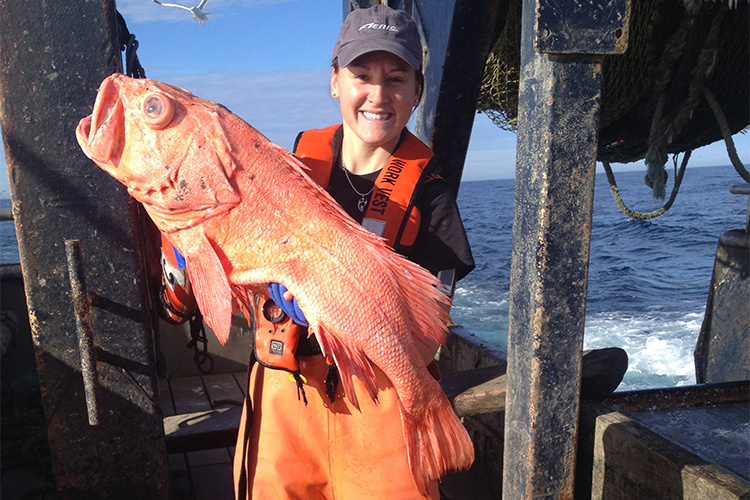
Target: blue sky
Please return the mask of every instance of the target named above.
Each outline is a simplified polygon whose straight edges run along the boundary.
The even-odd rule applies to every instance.
[[[342,21],[342,0],[210,0],[204,9],[212,14],[204,26],[200,26],[187,11],[158,5],[151,0],[117,0],[117,7],[139,42],[138,56],[147,76],[186,88],[200,97],[222,103],[279,145],[290,149],[298,132],[307,128],[320,127],[340,121],[339,105],[329,94],[330,58],[336,36]],[[500,130],[484,114],[477,114],[464,172],[464,181],[513,177],[516,134]],[[723,143],[715,143],[693,152],[689,166],[730,165]],[[750,150],[750,135],[737,134],[735,138],[741,159],[747,161]],[[0,177],[0,198],[8,197],[7,174]],[[642,163],[616,167],[622,169],[645,168]],[[184,0],[170,0],[180,4]]]

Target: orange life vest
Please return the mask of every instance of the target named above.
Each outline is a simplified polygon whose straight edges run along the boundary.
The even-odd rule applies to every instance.
[[[414,196],[426,173],[425,169],[433,156],[433,152],[410,132],[406,131],[406,136],[395,152],[391,156],[377,178],[362,225],[371,232],[385,239],[388,245],[397,250],[401,247],[409,247],[414,243],[419,229],[421,218],[419,211],[414,205]],[[322,129],[305,131],[298,140],[295,156],[312,170],[308,174],[317,183],[324,188],[328,188],[335,154],[333,144],[336,131],[343,125],[339,124]]]
[[[160,300],[162,307],[161,315],[164,320],[173,324],[181,324],[191,318],[195,313],[197,307],[196,300],[193,294],[191,284],[188,278],[185,260],[176,250],[166,237],[161,233],[162,287],[160,291]]]
[[[416,239],[422,217],[413,202],[418,189],[427,176],[426,168],[433,155],[432,151],[407,130],[406,136],[378,175],[362,224],[366,229],[383,238],[388,245],[397,249],[411,246]],[[307,335],[306,328],[298,325],[285,315],[280,318],[268,313],[277,309],[271,300],[261,298],[256,308],[255,356],[263,366],[290,371],[295,377],[299,371],[299,363],[296,357],[297,343],[301,335]],[[298,141],[294,155],[311,169],[308,173],[312,180],[324,188],[328,188],[334,160],[334,138],[337,130],[343,125],[339,124],[322,129],[303,132]]]

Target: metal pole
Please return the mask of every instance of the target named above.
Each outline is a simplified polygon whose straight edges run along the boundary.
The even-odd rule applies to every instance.
[[[99,425],[99,409],[97,403],[97,394],[98,376],[96,366],[96,359],[90,315],[90,306],[87,294],[80,240],[66,240],[65,244],[68,266],[68,270],[71,289],[71,298],[73,303],[77,329],[81,364],[81,371],[83,378],[89,425]]]
[[[504,451],[503,498],[514,500],[522,498],[573,498],[580,388],[580,378],[598,127],[602,54],[623,52],[627,44],[628,0],[605,2],[525,0],[523,6],[519,116],[515,189],[508,351],[508,387]]]
[[[122,69],[114,0],[79,0],[40,2],[1,0],[0,5],[0,118],[27,302],[58,499],[135,498],[168,499],[170,486],[162,416],[159,408],[154,346],[148,313],[142,248],[132,202],[125,189],[85,157],[74,138],[77,121],[90,114],[99,84],[107,76]],[[89,424],[74,315],[71,305],[64,241],[70,239],[80,240],[85,249],[86,289],[102,298],[102,306],[90,308],[99,362],[97,377],[98,426]]]

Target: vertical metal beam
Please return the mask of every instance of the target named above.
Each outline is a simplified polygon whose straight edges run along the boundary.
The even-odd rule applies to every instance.
[[[390,0],[386,2],[374,0],[343,0],[344,18],[352,8],[365,8],[373,4],[385,3],[394,8],[401,8],[410,13],[417,23],[427,50],[424,67],[425,86],[415,125],[415,135],[431,147],[440,160],[437,172],[449,183],[455,195],[459,187],[476,111],[476,102],[488,54],[495,39],[495,31],[503,27],[496,24],[498,19],[505,19],[501,12],[508,9],[508,0]]]
[[[521,52],[521,74],[511,276],[508,352],[508,390],[505,426],[503,497],[514,500],[522,498],[573,498],[580,387],[581,354],[583,339],[601,81],[601,54],[625,51],[629,5],[627,0],[604,2],[524,0]]]
[[[112,72],[122,71],[113,0],[29,2],[25,0],[1,0],[0,5],[0,114],[21,262],[56,483],[59,498],[169,498],[169,480],[161,414],[158,404],[153,342],[146,309],[147,297],[133,206],[124,188],[95,166],[81,153],[74,135],[78,120],[89,114],[100,82]],[[81,240],[88,290],[100,298],[90,314],[97,351],[99,425],[89,425],[64,244],[66,239]]]
[[[503,26],[497,24],[497,19],[504,20],[502,13],[508,9],[508,0],[456,0],[453,6],[447,0],[414,0],[413,5],[413,15],[421,25],[428,47],[425,69],[426,88],[418,112],[415,134],[428,144],[441,160],[437,172],[449,183],[455,195],[459,187],[476,111],[476,103],[488,55],[495,40],[495,33]]]

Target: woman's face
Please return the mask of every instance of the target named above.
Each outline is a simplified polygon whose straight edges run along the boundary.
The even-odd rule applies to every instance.
[[[373,148],[381,147],[392,153],[397,145],[401,132],[407,124],[414,107],[418,104],[421,92],[415,69],[400,58],[387,52],[379,51],[366,54],[356,59],[346,67],[332,72],[331,81],[332,94],[339,99],[346,135],[349,131],[362,143]]]

